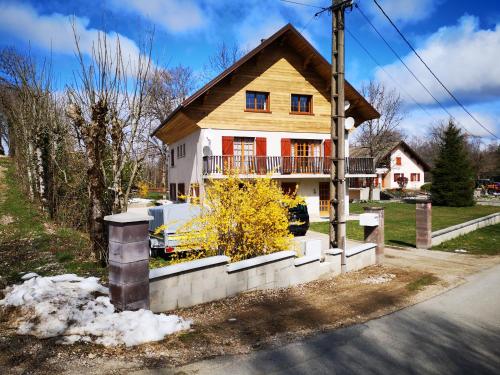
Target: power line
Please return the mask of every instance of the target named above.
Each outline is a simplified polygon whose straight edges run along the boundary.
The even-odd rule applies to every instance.
[[[458,99],[447,87],[438,77],[423,59],[418,53],[412,45],[405,36],[395,24],[377,1],[378,0],[373,0],[376,5],[390,23],[395,29],[402,38],[413,52],[424,65],[427,69],[452,98],[474,121],[495,138],[499,139],[495,134],[486,127],[465,107]]]
[[[301,32],[303,33],[308,27],[311,22],[316,18],[317,18],[317,14],[313,14],[313,15],[309,20],[304,26],[304,27],[301,28]]]
[[[287,0],[278,0],[280,1],[297,5],[307,6],[319,9],[324,9],[323,7],[316,5],[303,3],[295,1]]]
[[[365,20],[373,29],[384,42],[386,45],[398,59],[406,69],[413,77],[424,89],[443,110],[453,119],[458,122],[452,114],[448,110],[432,93],[427,87],[416,75],[409,67],[404,61],[402,57],[398,53],[390,44],[386,39],[369,19],[366,15],[361,9],[358,4],[355,4],[355,8],[358,10]],[[467,132],[467,128],[462,124],[462,125]]]

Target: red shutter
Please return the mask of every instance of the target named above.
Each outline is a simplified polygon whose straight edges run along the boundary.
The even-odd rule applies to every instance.
[[[282,138],[281,141],[281,145],[282,167],[282,172],[283,174],[287,174],[291,173],[291,141],[290,139]]]
[[[234,138],[229,136],[223,136],[222,139],[222,156],[223,154],[222,161],[223,165],[222,166],[224,173],[226,172],[233,167],[234,144]]]
[[[262,174],[266,174],[267,172],[267,139],[265,138],[258,137],[255,139],[256,151],[256,155],[257,173]]]
[[[324,144],[323,157],[324,155],[323,164],[323,173],[328,174],[330,173],[331,163],[331,162],[332,140],[328,139],[326,140],[325,140],[323,146]]]

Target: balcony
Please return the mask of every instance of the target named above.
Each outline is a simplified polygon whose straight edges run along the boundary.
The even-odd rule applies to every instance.
[[[288,175],[292,174],[323,175],[328,175],[332,164],[330,157],[293,157],[271,156],[203,156],[203,175],[224,174],[230,169],[236,169],[240,174],[247,175],[263,175],[268,174]],[[375,175],[375,168],[373,158],[346,158],[345,169],[345,173],[351,175]]]

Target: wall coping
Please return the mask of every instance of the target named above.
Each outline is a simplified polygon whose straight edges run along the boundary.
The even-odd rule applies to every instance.
[[[330,255],[339,255],[343,253],[343,250],[338,248],[332,248],[330,249],[325,251],[325,254]]]
[[[153,269],[149,271],[149,279],[152,280],[165,277],[172,276],[183,273],[191,272],[195,271],[209,267],[219,265],[224,265],[229,263],[230,258],[226,256],[212,256],[187,262],[166,266],[161,268]]]
[[[303,257],[302,257],[294,259],[294,264],[295,266],[299,266],[307,264],[321,260],[320,259],[320,257],[316,256],[305,256]]]
[[[289,258],[296,258],[296,252],[292,251],[282,251],[280,252],[273,253],[266,255],[260,256],[245,260],[244,260],[229,264],[227,268],[227,272],[230,273],[239,271],[250,268],[257,267],[257,266],[278,261]]]
[[[431,237],[438,237],[442,235],[446,234],[459,229],[485,221],[489,219],[495,218],[496,216],[500,216],[500,212],[496,213],[495,213],[482,217],[478,218],[462,223],[442,229],[431,233]]]
[[[376,248],[378,246],[374,243],[364,243],[366,244],[361,244],[353,247],[351,248],[347,248],[346,251],[346,257],[350,257],[352,256],[368,250]]]
[[[153,219],[153,217],[146,214],[142,214],[134,212],[127,212],[123,213],[111,215],[108,215],[104,217],[104,221],[110,222],[121,223],[144,222],[142,221],[147,222]]]

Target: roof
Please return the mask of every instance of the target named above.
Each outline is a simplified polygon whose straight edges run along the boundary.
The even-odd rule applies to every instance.
[[[289,23],[279,30],[269,38],[263,40],[261,44],[249,52],[236,62],[198,90],[185,100],[152,132],[152,137],[171,119],[179,112],[187,108],[194,102],[225,79],[229,77],[240,67],[249,61],[270,45],[279,40],[292,44],[297,52],[305,56],[321,77],[322,76],[328,83],[331,79],[331,65],[304,37],[294,26]],[[356,122],[356,126],[365,121],[380,117],[380,115],[374,107],[356,90],[352,87],[348,81],[345,81],[345,99],[349,101],[351,105],[345,115],[355,117]]]
[[[416,151],[412,148],[404,141],[400,140],[391,143],[386,147],[378,152],[374,157],[375,164],[378,164],[390,156],[391,153],[395,151],[398,147],[402,147],[413,159],[423,166],[424,171],[430,171],[430,167]],[[371,157],[368,147],[352,147],[349,151],[349,157]]]

